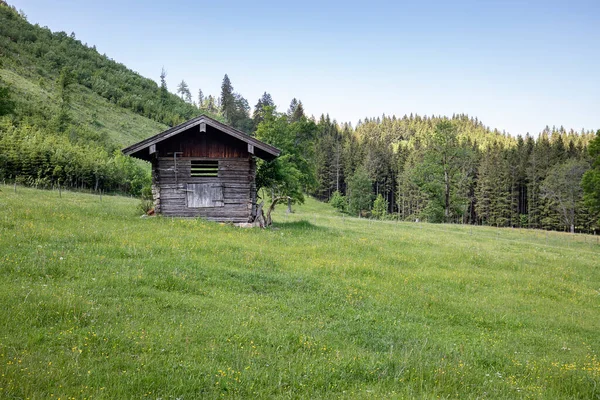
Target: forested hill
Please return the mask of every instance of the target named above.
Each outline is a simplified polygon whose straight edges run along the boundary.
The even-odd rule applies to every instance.
[[[48,28],[30,24],[22,14],[0,0],[0,118],[0,161],[0,179],[16,180],[22,183],[42,187],[56,185],[138,193],[149,180],[147,168],[121,155],[118,150],[124,146],[148,137],[203,112],[211,114],[211,110],[201,110],[162,87],[104,55],[99,54],[94,47],[81,43],[73,33],[51,32]]]
[[[104,55],[99,54],[94,46],[89,46],[76,39],[75,33],[51,32],[48,28],[30,24],[24,17],[10,7],[4,6],[0,0],[0,48],[2,52],[3,63],[2,68],[10,70],[44,88],[52,85],[58,77],[61,70],[65,68],[73,72],[74,83],[88,89],[111,103],[166,125],[175,125],[199,114],[198,108],[165,90],[161,90],[154,80],[146,78]]]
[[[595,137],[592,131],[576,132],[559,127],[547,128],[530,136],[518,137],[488,128],[476,118],[461,114],[450,117],[409,115],[366,118],[353,127],[349,124],[340,124],[324,115],[316,119],[305,115],[302,102],[294,98],[286,112],[278,111],[270,94],[266,90],[252,108],[242,95],[235,92],[229,77],[225,74],[219,96],[207,95],[199,89],[196,100],[184,80],[175,88],[179,96],[168,91],[164,70],[160,75],[160,85],[97,52],[94,46],[81,43],[74,33],[57,32],[29,23],[24,15],[0,0],[0,179],[39,187],[64,186],[140,194],[150,181],[148,167],[120,154],[119,149],[202,113],[210,115],[282,149],[282,156],[271,163],[259,163],[257,186],[270,189],[269,193],[289,196],[300,202],[305,192],[330,202],[343,212],[374,218],[391,218],[563,230],[593,231],[599,228],[600,202],[600,134]]]

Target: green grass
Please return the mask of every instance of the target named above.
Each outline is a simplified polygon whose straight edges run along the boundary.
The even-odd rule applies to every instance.
[[[367,221],[339,216],[327,206],[310,199],[287,217],[282,206],[275,216],[276,230],[248,230],[197,220],[138,217],[135,199],[63,192],[62,199],[54,192],[4,186],[0,198],[0,398],[123,398],[182,399],[229,397],[240,398],[582,398],[600,398],[600,247],[596,237],[494,228]]]

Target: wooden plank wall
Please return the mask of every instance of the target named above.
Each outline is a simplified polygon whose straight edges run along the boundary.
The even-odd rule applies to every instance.
[[[152,183],[151,187],[154,203],[154,207],[155,213],[161,213],[160,200],[160,186],[159,181],[160,177],[158,160],[155,155],[151,160],[152,178]]]
[[[175,161],[173,157],[160,157],[157,161],[158,184],[159,188],[160,213],[165,216],[202,217],[210,220],[239,223],[248,222],[253,211],[256,193],[255,186],[255,162],[252,157],[242,158],[216,158],[219,162],[219,177],[191,177],[191,161],[203,158],[177,157],[177,173],[175,173]],[[218,183],[223,186],[223,197],[224,207],[187,208],[187,194],[186,189],[188,183]]]
[[[207,127],[207,132],[197,132],[198,127],[193,128],[174,137],[165,140],[159,144],[158,149],[160,157],[165,157],[172,156],[173,152],[181,152],[181,157],[227,158],[247,158],[249,155],[246,143],[222,133],[211,127]]]

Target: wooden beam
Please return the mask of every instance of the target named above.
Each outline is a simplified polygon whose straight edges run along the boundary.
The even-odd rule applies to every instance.
[[[153,154],[156,153],[156,144],[152,144],[151,146],[150,144],[149,150],[149,154]]]
[[[248,144],[248,151],[250,154],[254,154],[254,145],[250,144]]]
[[[199,125],[199,131],[202,132],[206,132],[206,124],[205,122],[201,122]]]

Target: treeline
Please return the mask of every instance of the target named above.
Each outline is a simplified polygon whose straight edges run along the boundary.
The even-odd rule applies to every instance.
[[[40,188],[62,187],[140,194],[149,181],[150,177],[148,171],[137,164],[134,159],[125,156],[117,149],[111,155],[102,147],[89,144],[74,143],[65,136],[50,135],[36,127],[26,125],[14,126],[5,120],[0,127],[0,181],[9,181]]]
[[[536,138],[529,136],[516,138],[487,128],[479,121],[464,115],[456,115],[451,118],[410,116],[399,118],[394,116],[363,120],[354,130],[348,125],[339,126],[325,117],[320,118],[316,148],[316,173],[319,183],[314,193],[322,200],[331,200],[339,208],[357,214],[374,217],[490,225],[502,227],[527,227],[545,229],[588,231],[597,228],[598,216],[584,201],[582,178],[594,160],[586,148],[594,136],[592,131],[573,132],[560,128],[547,128]],[[364,190],[364,180],[373,190]]]

